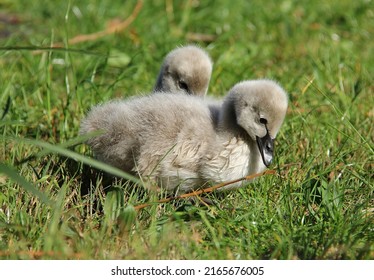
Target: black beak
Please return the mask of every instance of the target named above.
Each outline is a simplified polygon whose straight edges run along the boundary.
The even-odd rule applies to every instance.
[[[264,165],[268,168],[271,163],[273,158],[274,146],[274,139],[271,138],[267,129],[266,127],[267,133],[264,137],[260,138],[261,137],[256,136],[256,139],[259,149]]]

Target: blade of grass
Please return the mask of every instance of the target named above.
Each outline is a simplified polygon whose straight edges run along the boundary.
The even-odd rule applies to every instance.
[[[4,174],[9,178],[17,183],[27,191],[31,193],[37,197],[44,203],[51,205],[52,203],[50,199],[49,199],[47,195],[37,189],[34,185],[29,182],[23,177],[14,169],[2,163],[0,163],[0,173]]]
[[[58,154],[72,159],[76,161],[84,163],[101,170],[111,174],[115,176],[120,177],[138,184],[141,183],[139,179],[119,169],[99,161],[85,156],[73,151],[59,145],[56,145],[38,140],[29,139],[23,138],[19,138],[7,137],[5,138],[12,141],[19,142],[35,146],[42,148],[51,153]]]
[[[3,110],[3,113],[1,118],[0,119],[0,120],[4,119],[5,116],[8,112],[10,108],[11,100],[10,96],[8,96],[6,104]]]
[[[82,54],[96,56],[107,56],[107,54],[103,54],[96,52],[89,51],[82,49],[67,48],[61,47],[50,47],[30,46],[9,46],[5,47],[0,47],[0,51],[43,51],[64,52],[77,53]]]
[[[50,221],[46,230],[46,232],[44,244],[44,251],[52,251],[54,246],[54,244],[57,244],[55,240],[59,233],[58,229],[60,224],[62,213],[65,200],[66,192],[67,188],[67,184],[64,184],[59,191],[57,197],[56,201],[54,204],[53,212],[52,217]]]
[[[97,131],[83,135],[81,135],[75,138],[69,140],[65,142],[59,144],[60,147],[65,148],[70,148],[83,143],[90,138],[101,134],[103,132]],[[17,165],[19,165],[29,161],[36,158],[45,156],[51,152],[48,150],[42,150],[33,155],[31,155],[17,162]]]

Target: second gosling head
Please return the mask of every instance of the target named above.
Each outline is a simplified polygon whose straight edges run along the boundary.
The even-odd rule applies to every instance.
[[[154,89],[154,91],[171,92],[189,94],[189,95],[204,96],[207,92],[212,71],[212,62],[208,54],[203,50],[197,46],[189,45],[190,46],[181,47],[173,50],[166,56],[160,70]]]

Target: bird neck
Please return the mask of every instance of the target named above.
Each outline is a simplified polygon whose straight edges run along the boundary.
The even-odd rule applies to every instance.
[[[220,136],[223,141],[229,141],[233,138],[241,139],[247,144],[251,152],[251,156],[249,166],[249,174],[257,173],[262,171],[265,169],[265,165],[262,162],[261,156],[257,142],[251,138],[248,134],[242,127],[238,125],[237,120],[234,103],[233,100],[227,99],[223,104],[220,111],[218,121],[218,132]]]
[[[249,144],[250,149],[251,153],[251,158],[249,166],[249,172],[250,174],[262,172],[266,167],[265,166],[263,163],[259,149],[258,145],[257,145],[256,141],[250,141]]]
[[[236,112],[235,111],[234,102],[233,100],[228,98],[224,102],[219,113],[218,124],[218,129],[220,134],[225,137],[230,138],[235,137],[240,138],[246,141],[250,140],[248,135],[242,127],[238,125],[237,120]]]

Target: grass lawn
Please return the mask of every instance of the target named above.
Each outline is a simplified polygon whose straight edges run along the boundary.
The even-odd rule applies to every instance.
[[[298,1],[294,0],[206,1],[119,1],[115,0],[47,1],[0,1],[0,259],[374,259],[374,253],[374,85],[374,4],[372,0]],[[115,98],[122,98],[148,92],[153,88],[163,57],[173,48],[189,43],[198,44],[210,54],[215,64],[208,94],[220,98],[237,82],[248,79],[271,78],[279,81],[289,94],[289,110],[276,142],[276,157],[270,168],[277,174],[262,176],[241,189],[225,194],[213,193],[208,195],[214,204],[205,206],[187,199],[155,204],[164,195],[132,186],[124,180],[112,181],[110,192],[103,192],[109,183],[94,167],[108,171],[110,167],[92,159],[92,153],[78,136],[80,121],[93,105]],[[151,204],[139,211],[133,208],[143,203]],[[63,48],[51,50],[51,46]]]

